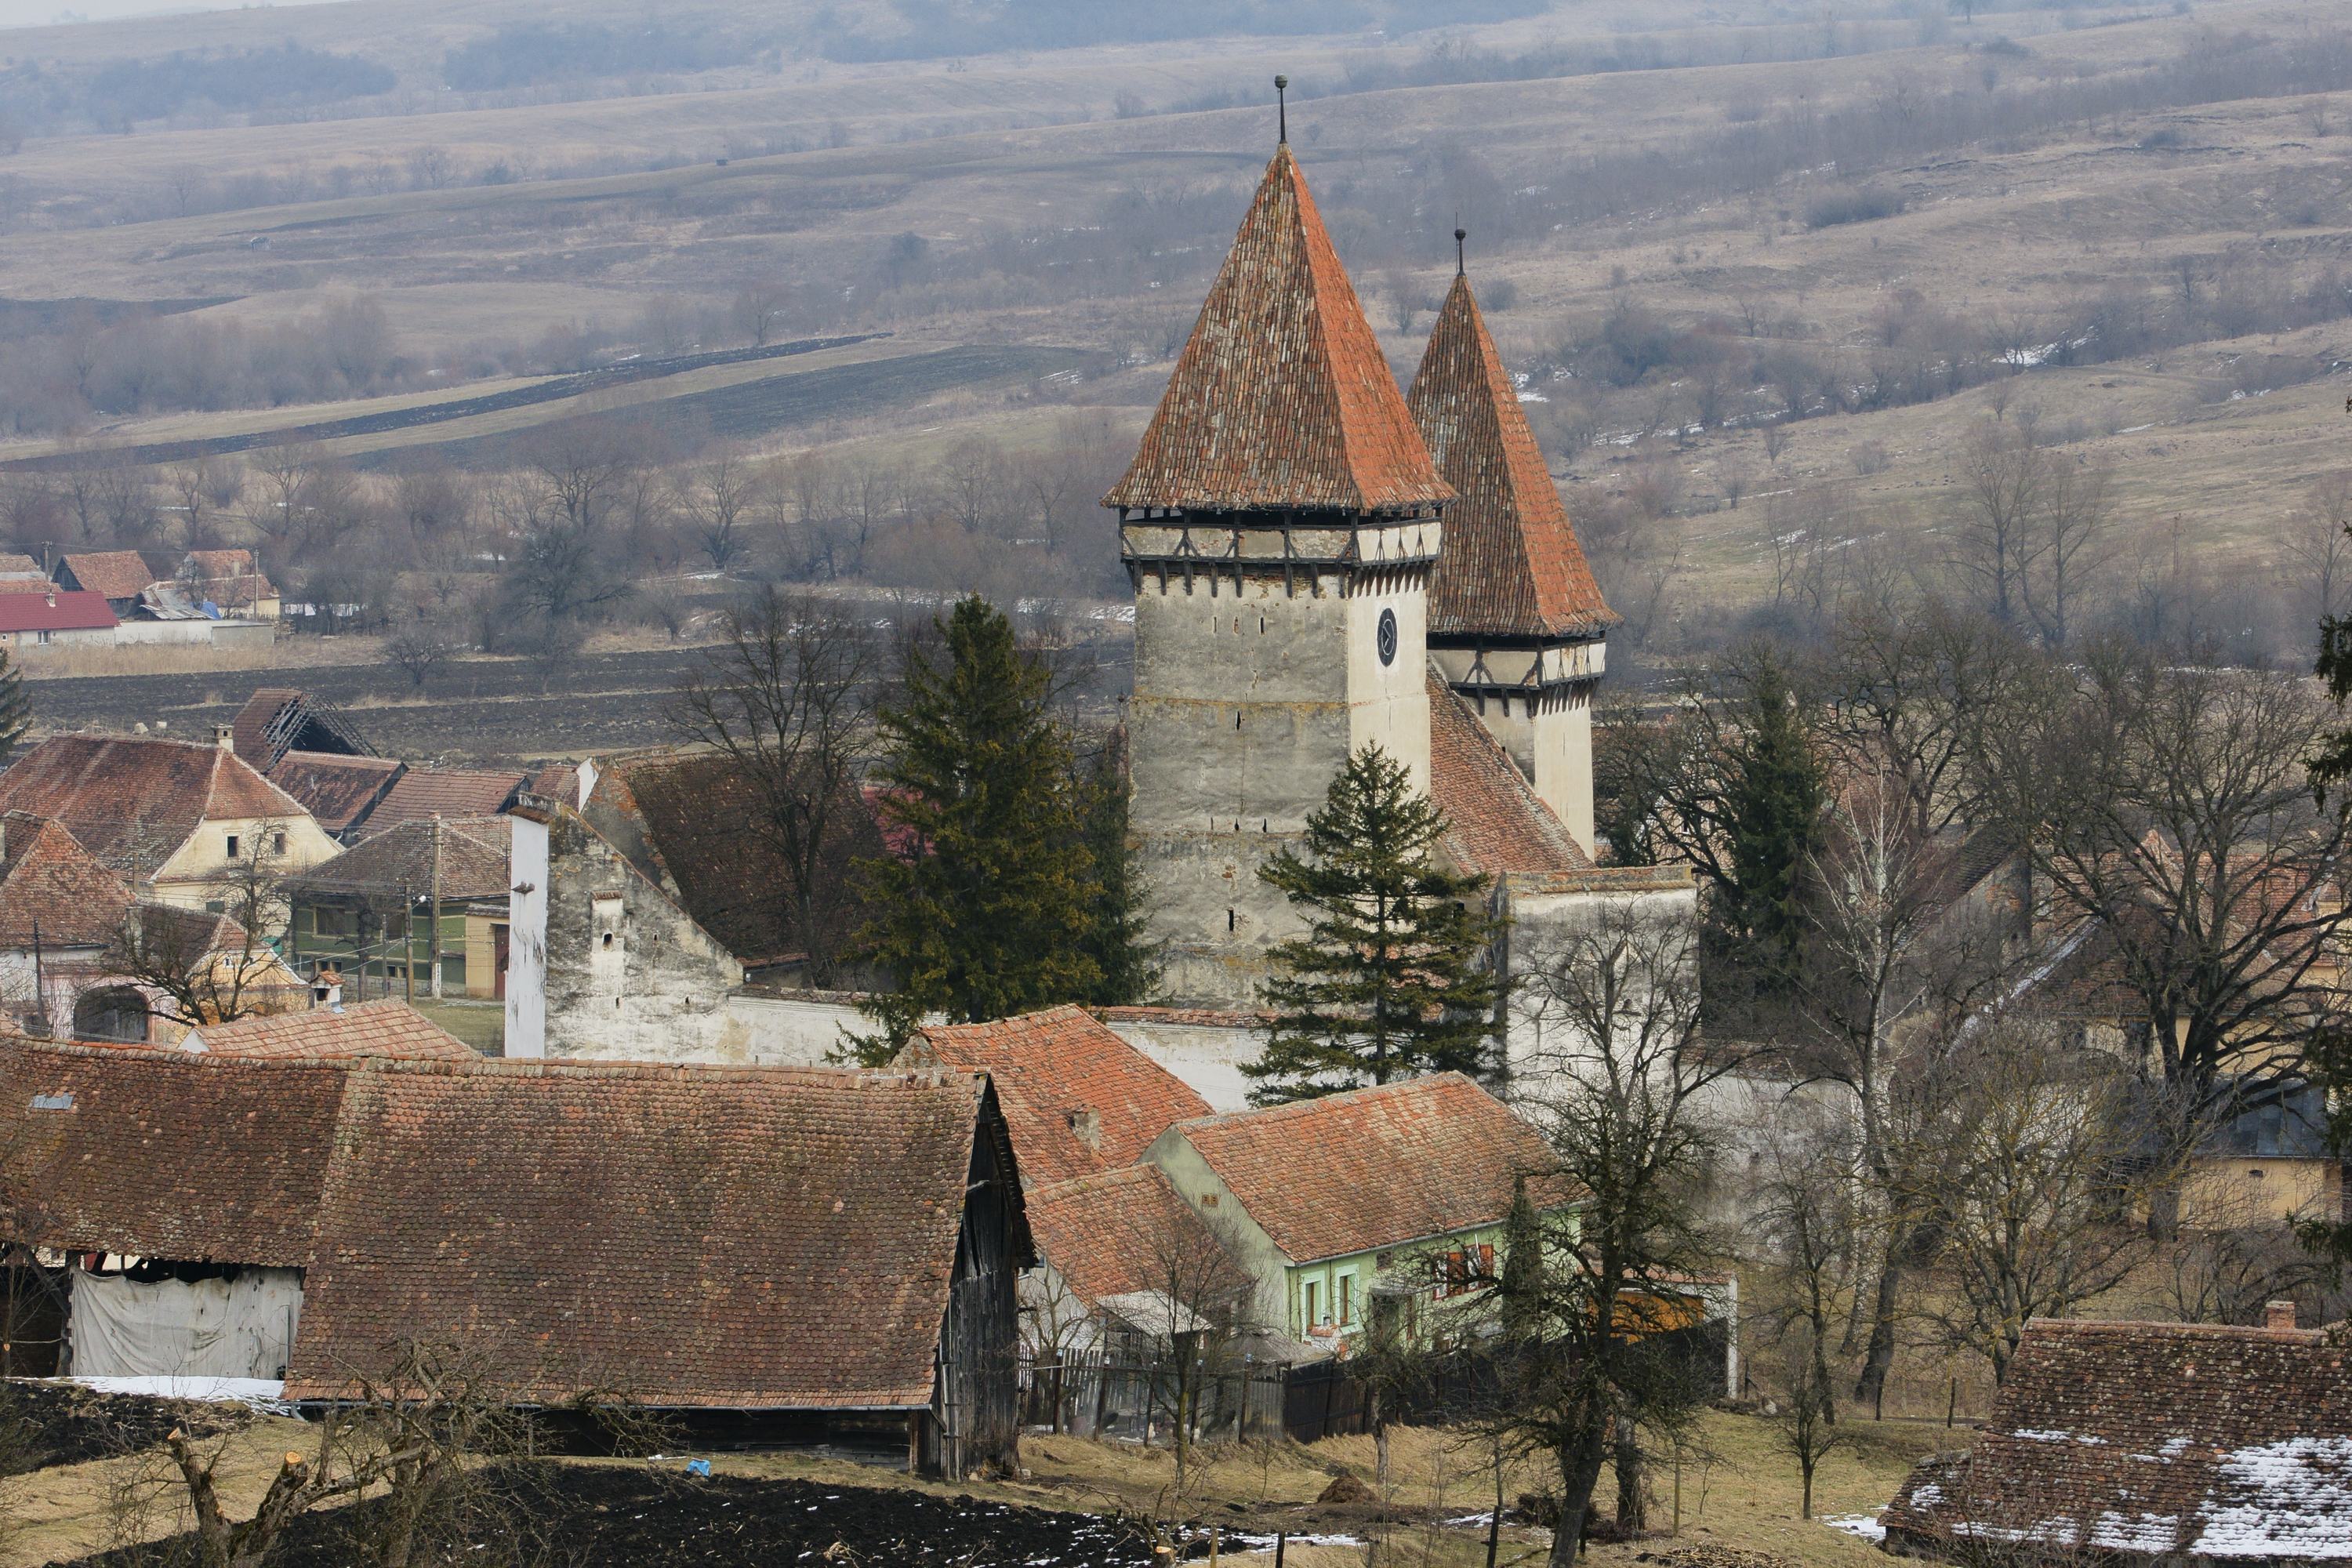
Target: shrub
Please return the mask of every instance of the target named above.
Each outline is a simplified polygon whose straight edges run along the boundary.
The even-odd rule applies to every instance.
[[[1901,194],[1881,188],[1862,188],[1829,194],[1816,199],[1806,208],[1805,220],[1808,229],[1818,229],[1832,226],[1875,220],[1900,214],[1906,205]]]

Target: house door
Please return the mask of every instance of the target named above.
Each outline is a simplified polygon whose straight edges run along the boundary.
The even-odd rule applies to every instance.
[[[506,999],[507,977],[509,956],[509,927],[505,924],[493,924],[491,928],[494,948],[494,996],[500,1000]]]

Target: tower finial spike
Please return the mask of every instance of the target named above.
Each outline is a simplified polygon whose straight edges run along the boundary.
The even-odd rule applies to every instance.
[[[1277,74],[1273,80],[1277,90],[1278,109],[1278,143],[1286,143],[1286,89],[1288,83],[1286,75]]]
[[[1454,232],[1457,248],[1457,277],[1465,276],[1466,270],[1465,257],[1465,243],[1466,239],[1467,230],[1460,226],[1457,217],[1457,226]]]

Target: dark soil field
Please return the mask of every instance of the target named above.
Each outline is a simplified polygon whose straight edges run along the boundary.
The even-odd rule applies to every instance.
[[[549,679],[525,659],[470,658],[442,666],[420,689],[397,665],[377,663],[192,673],[55,677],[27,682],[37,735],[87,729],[128,732],[139,722],[164,738],[205,741],[260,688],[298,688],[342,708],[379,754],[421,763],[520,764],[665,743],[675,739],[662,717],[681,677],[707,657],[706,646],[682,644],[660,648],[584,654]],[[1070,696],[1089,721],[1103,721],[1131,682],[1131,645],[1121,628],[1052,654]]]
[[[27,683],[39,731],[88,728],[125,731],[141,721],[170,739],[209,740],[215,724],[228,722],[257,687],[297,687],[343,708],[379,753],[416,762],[434,760],[515,763],[661,743],[669,738],[660,715],[681,674],[703,655],[695,647],[585,655],[543,685],[539,669],[519,659],[468,659],[436,670],[420,692],[404,671],[390,664],[316,666],[293,669],[57,678]]]
[[[243,1426],[250,1417],[242,1406],[103,1394],[70,1384],[15,1382],[0,1386],[0,1474],[16,1474],[137,1452],[159,1442],[175,1426],[187,1426],[197,1437],[208,1437]]]
[[[630,1466],[541,1463],[511,1465],[495,1473],[501,1524],[467,1531],[417,1556],[418,1563],[461,1564],[544,1561],[575,1568],[774,1568],[819,1563],[847,1568],[907,1568],[954,1564],[958,1568],[1143,1568],[1151,1562],[1149,1540],[1139,1526],[1101,1515],[1042,1510],[965,1497],[948,1499],[919,1491],[855,1488],[793,1479],[698,1479]],[[366,1536],[377,1502],[349,1510],[307,1515],[282,1535],[269,1560],[276,1568],[339,1568],[367,1560]],[[76,1568],[170,1568],[194,1560],[193,1537],[183,1536],[138,1549],[88,1557]]]

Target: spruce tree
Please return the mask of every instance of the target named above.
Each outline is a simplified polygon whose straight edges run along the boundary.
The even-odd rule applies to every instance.
[[[1524,1341],[1540,1336],[1543,1291],[1542,1226],[1527,1185],[1526,1176],[1516,1177],[1513,1200],[1506,1224],[1505,1252],[1500,1282],[1505,1332],[1512,1340]]]
[[[1370,744],[1351,756],[1307,826],[1305,858],[1286,847],[1259,870],[1261,878],[1282,891],[1309,921],[1308,932],[1273,950],[1281,973],[1260,987],[1262,998],[1276,1015],[1262,1058],[1242,1069],[1258,1081],[1251,1099],[1271,1105],[1448,1069],[1481,1075],[1489,1068],[1500,986],[1480,960],[1503,923],[1482,911],[1484,879],[1453,875],[1431,858],[1447,822],[1433,803],[1412,791],[1405,766]]]
[[[1131,786],[1127,774],[1124,727],[1111,732],[1084,768],[1080,783],[1085,809],[1085,835],[1089,861],[1089,927],[1083,947],[1100,973],[1086,1000],[1096,1005],[1127,1005],[1143,1003],[1156,991],[1160,977],[1157,946],[1143,932],[1144,891],[1128,832]]]
[[[1049,712],[1050,675],[1040,660],[1019,650],[1009,619],[975,595],[959,602],[941,630],[942,649],[910,652],[901,700],[877,715],[882,757],[875,774],[884,822],[907,842],[902,853],[861,863],[873,919],[859,935],[860,955],[893,978],[896,989],[861,1005],[883,1030],[854,1043],[861,1060],[887,1059],[926,1014],[938,1012],[955,1023],[999,1018],[1085,997],[1102,977],[1086,945],[1091,926],[1092,869],[1068,732]]]
[[[1766,963],[1777,963],[1792,952],[1802,931],[1801,882],[1804,865],[1813,847],[1825,799],[1825,780],[1809,732],[1778,664],[1768,658],[1759,667],[1750,689],[1748,733],[1735,763],[1726,803],[1738,906],[1731,916],[1742,933],[1767,947]]]
[[[5,763],[30,729],[32,705],[24,689],[24,673],[12,663],[5,648],[0,648],[0,763]]]

